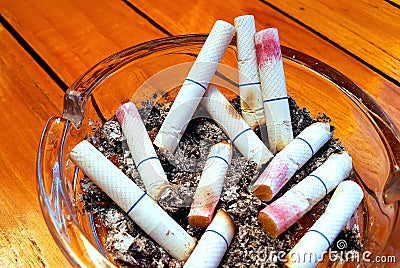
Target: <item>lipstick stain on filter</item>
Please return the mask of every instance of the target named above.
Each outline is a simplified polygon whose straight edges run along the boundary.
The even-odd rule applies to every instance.
[[[117,119],[121,126],[124,124],[126,116],[129,115],[133,117],[133,118],[137,118],[141,119],[141,118],[135,105],[134,103],[129,102],[124,104],[117,109],[116,114]]]
[[[122,105],[121,107],[117,109],[116,113],[117,121],[121,124],[119,125],[123,125],[125,120],[125,116],[126,112],[124,107]]]
[[[289,164],[288,163],[289,160],[285,158],[280,158],[278,155],[272,166],[270,163],[270,169],[267,168],[265,171],[268,175],[266,176],[269,177],[273,181],[276,186],[276,188],[280,188],[279,189],[285,185],[288,179]]]
[[[262,65],[271,62],[280,60],[282,57],[278,31],[276,28],[270,28],[260,31],[255,34],[255,41],[257,60],[259,65]]]

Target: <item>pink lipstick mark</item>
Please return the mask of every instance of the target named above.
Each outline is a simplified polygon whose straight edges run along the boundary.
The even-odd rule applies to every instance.
[[[129,113],[130,117],[142,119],[141,118],[135,105],[134,103],[129,102],[124,104],[117,109],[116,114],[117,119],[121,126],[124,124],[126,117]]]
[[[264,64],[272,61],[276,61],[280,60],[282,56],[278,32],[277,28],[270,28],[260,31],[255,34],[255,43],[257,59],[258,63],[260,66]]]

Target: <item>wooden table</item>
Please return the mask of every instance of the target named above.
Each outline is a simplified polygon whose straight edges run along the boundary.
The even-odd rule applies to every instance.
[[[84,71],[105,57],[124,48],[155,38],[188,33],[208,33],[216,19],[223,19],[232,23],[235,16],[246,14],[255,14],[258,30],[273,26],[279,29],[282,44],[304,52],[332,66],[350,78],[367,91],[386,111],[398,128],[400,128],[400,0],[360,0],[356,1],[342,0],[329,1],[303,0],[298,1],[290,0],[240,0],[229,3],[217,0],[187,1],[183,0],[163,1],[129,0],[87,0],[83,1],[65,0],[22,0],[16,1],[0,0],[0,108],[1,113],[0,128],[0,267],[55,267],[69,265],[52,238],[42,218],[37,195],[35,167],[39,140],[45,122],[52,115],[61,115],[63,93]]]

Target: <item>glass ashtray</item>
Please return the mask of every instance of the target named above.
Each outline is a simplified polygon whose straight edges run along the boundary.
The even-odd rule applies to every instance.
[[[158,39],[137,45],[110,56],[96,65],[80,77],[67,91],[64,98],[64,111],[62,117],[51,117],[45,125],[40,143],[37,162],[38,190],[40,205],[49,230],[58,246],[70,262],[77,267],[113,267],[115,264],[99,238],[102,232],[94,223],[92,215],[84,210],[79,198],[80,188],[79,181],[83,178],[83,174],[69,158],[69,152],[77,143],[93,133],[92,126],[93,122],[103,122],[113,117],[118,107],[126,101],[132,101],[140,107],[143,101],[161,102],[166,94],[176,94],[208,35],[185,35]],[[331,119],[331,123],[335,128],[334,134],[343,144],[352,157],[356,180],[362,188],[365,196],[354,218],[360,229],[364,251],[369,251],[376,255],[399,255],[399,248],[390,243],[393,239],[400,240],[393,230],[399,222],[400,180],[398,163],[400,159],[400,141],[399,132],[386,114],[370,96],[352,81],[334,69],[312,57],[287,47],[282,47],[282,52],[288,93],[300,107],[307,107],[311,114],[326,113]],[[217,84],[227,98],[231,99],[239,95],[237,71],[236,43],[234,39],[228,48],[214,77],[212,83]],[[355,263],[333,263],[335,267],[360,265]],[[376,267],[377,263],[366,263],[361,260],[361,266]],[[325,267],[323,263],[317,267]]]

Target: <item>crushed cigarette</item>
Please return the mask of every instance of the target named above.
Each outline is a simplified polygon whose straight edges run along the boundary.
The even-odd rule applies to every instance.
[[[216,206],[219,201],[224,182],[225,177],[232,158],[232,145],[226,142],[221,142],[212,146],[198,185],[194,197],[188,218],[189,226],[195,227],[206,228],[211,222]]]
[[[223,210],[218,210],[213,220],[204,233],[187,261],[184,266],[184,268],[214,268],[218,267],[225,253],[228,249],[236,231],[236,228],[232,219],[228,213]]]
[[[360,203],[364,195],[362,189],[356,182],[350,181],[344,181],[340,183],[332,196],[324,213],[298,242],[286,256],[287,262],[284,266],[288,267],[316,267],[325,252],[349,220]]]
[[[349,176],[352,169],[352,160],[348,153],[344,151],[340,153],[333,154],[318,168],[288,191],[281,197],[261,210],[259,214],[258,219],[262,227],[267,233],[271,237],[275,238],[297,221],[317,203],[327,194],[332,190],[343,180]]]
[[[278,192],[289,180],[294,174],[300,168],[330,139],[332,135],[329,123],[317,122],[306,128],[281,151],[275,156],[264,171],[254,183],[251,187],[253,193],[262,200],[267,201],[271,200]]]
[[[174,152],[183,134],[199,103],[213,76],[224,53],[230,43],[235,32],[235,28],[230,24],[219,19],[214,25],[210,33],[196,59],[173,104],[153,143],[160,148],[164,148],[171,152]]]
[[[276,28],[269,28],[255,33],[255,43],[257,55],[262,95],[263,95],[264,109],[266,119],[268,136],[269,148],[272,153],[279,152],[293,139],[293,135],[286,84],[278,32]]]
[[[250,15],[245,15],[234,18],[234,24],[236,29],[237,41],[238,72],[240,95],[240,100],[243,119],[247,122],[250,127],[254,129],[258,126],[266,126],[261,87],[261,83],[259,78],[256,52],[254,40],[254,35],[256,32],[254,16]]]
[[[144,184],[147,194],[155,200],[157,201],[161,193],[163,193],[169,186],[170,188],[169,182],[155,151],[152,143],[148,135],[144,124],[134,103],[129,102],[119,107],[116,113],[117,120],[121,126],[124,136],[126,137],[128,146],[141,178]]]
[[[176,222],[150,197],[144,192],[117,167],[92,145],[88,141],[84,140],[75,146],[70,153],[70,157],[75,164],[119,206],[131,217],[134,222],[156,242],[167,251],[170,255],[179,260],[186,260],[195,246],[197,240],[192,237]]]
[[[214,85],[210,85],[206,91],[201,102],[202,106],[206,109],[209,114],[230,139],[232,144],[237,148],[246,159],[256,162],[259,167],[268,162],[273,156],[269,150],[265,145],[258,137],[241,116],[218,89]]]

